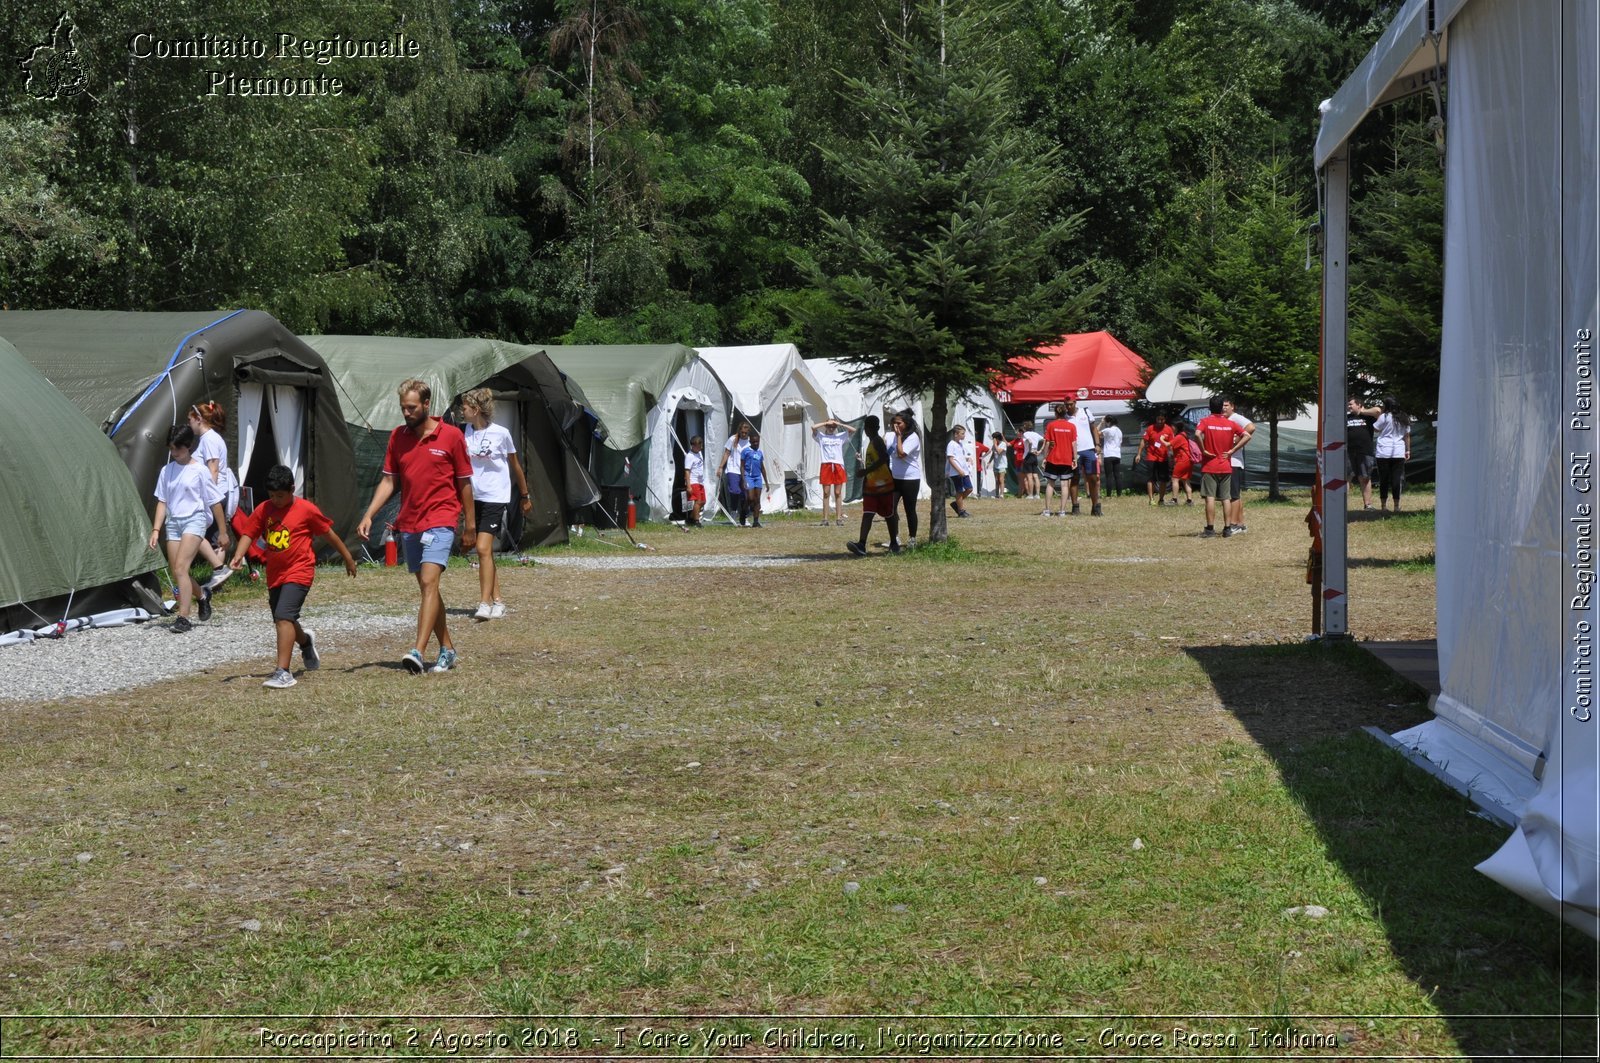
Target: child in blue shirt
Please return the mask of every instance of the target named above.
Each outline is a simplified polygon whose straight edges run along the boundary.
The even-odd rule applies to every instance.
[[[761,502],[764,489],[764,455],[760,448],[760,434],[752,430],[749,437],[749,446],[741,453],[741,468],[747,503],[753,517],[752,527],[761,527]]]

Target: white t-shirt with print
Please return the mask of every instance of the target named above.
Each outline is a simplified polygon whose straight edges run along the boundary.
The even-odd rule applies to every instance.
[[[685,453],[684,463],[686,483],[691,484],[696,484],[704,486],[706,482],[705,473],[705,462],[703,453],[690,450]]]
[[[819,445],[821,451],[820,462],[826,464],[830,463],[844,465],[844,447],[850,436],[850,432],[846,428],[838,427],[828,430],[816,426],[813,430],[813,437]]]
[[[507,504],[511,501],[512,486],[509,468],[509,456],[517,452],[509,430],[498,424],[491,423],[481,430],[469,424],[464,431],[467,452],[472,469],[473,500],[490,503]]]

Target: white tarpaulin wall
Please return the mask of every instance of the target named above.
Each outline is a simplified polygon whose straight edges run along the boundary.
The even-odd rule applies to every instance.
[[[664,395],[646,414],[646,446],[642,453],[648,469],[644,492],[649,514],[655,519],[665,520],[675,509],[673,491],[677,469],[681,466],[691,437],[680,437],[676,427],[679,410],[700,413],[707,466],[707,501],[714,506],[719,495],[714,475],[724,442],[729,434],[730,400],[716,373],[701,359],[691,359],[679,372]]]
[[[1592,348],[1600,290],[1597,185],[1597,10],[1593,0],[1459,0],[1433,8],[1435,43],[1449,24],[1445,272],[1436,513],[1438,648],[1442,690],[1433,721],[1398,735],[1474,792],[1485,790],[1520,823],[1509,842],[1479,870],[1593,935],[1600,937],[1600,819],[1597,798],[1600,728],[1595,701],[1595,522],[1600,480],[1590,469],[1597,447]],[[1417,15],[1429,5],[1411,0],[1379,46],[1328,108],[1317,156],[1321,167],[1387,87],[1371,73],[1386,64],[1399,71],[1413,48]]]
[[[786,510],[785,474],[793,473],[804,483],[807,508],[821,507],[818,448],[811,435],[815,425],[826,418],[826,402],[821,385],[811,373],[793,343],[737,347],[709,347],[696,350],[726,387],[737,410],[754,423],[762,435],[762,449],[767,459],[767,481],[762,503],[765,512]],[[720,460],[720,445],[727,437],[723,435],[714,461]]]

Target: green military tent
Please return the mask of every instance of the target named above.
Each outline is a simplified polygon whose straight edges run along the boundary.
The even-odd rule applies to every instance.
[[[154,483],[167,459],[166,436],[171,425],[185,423],[190,406],[205,400],[218,402],[228,414],[224,435],[240,483],[261,498],[267,471],[278,462],[295,469],[298,490],[323,508],[341,534],[349,533],[358,518],[349,441],[333,379],[321,357],[269,315],[259,311],[160,313],[58,310],[0,312],[0,334],[93,423],[102,426],[121,455],[148,513],[154,510]]]
[[[675,345],[592,345],[548,346],[543,348],[557,367],[579,386],[608,433],[597,465],[609,499],[604,509],[618,518],[629,497],[638,503],[640,516],[664,519],[683,513],[683,454],[691,437],[703,435],[708,466],[714,472],[729,427],[732,404],[727,388],[710,366],[690,347]]]
[[[575,398],[561,374],[540,348],[485,338],[440,339],[375,336],[307,336],[302,338],[324,357],[339,382],[346,407],[347,430],[354,441],[356,485],[362,509],[379,481],[389,433],[402,424],[396,387],[407,379],[422,379],[432,391],[432,413],[459,421],[457,406],[461,393],[480,387],[490,388],[496,399],[494,420],[511,431],[535,507],[526,517],[514,510],[502,546],[564,543],[573,514],[599,497],[587,464],[595,420],[585,413],[581,392]]]
[[[154,574],[165,562],[146,545],[151,527],[142,503],[114,447],[104,434],[8,344],[0,339],[0,417],[7,426],[6,443],[0,453],[0,575],[0,633],[0,643],[31,638],[33,631],[97,616],[117,621],[129,618],[130,607],[160,608]],[[150,591],[142,596],[134,588],[141,581]]]

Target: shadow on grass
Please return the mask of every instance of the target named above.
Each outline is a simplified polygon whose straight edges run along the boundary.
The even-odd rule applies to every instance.
[[[1428,571],[1433,569],[1434,558],[1431,553],[1422,557],[1406,558],[1385,558],[1351,557],[1346,560],[1350,568],[1390,568],[1405,571]]]
[[[1285,784],[1314,823],[1329,855],[1363,894],[1408,976],[1429,995],[1460,1046],[1469,1054],[1511,1058],[1560,1053],[1562,1058],[1595,1057],[1596,944],[1473,870],[1505,841],[1506,831],[1473,815],[1471,804],[1359,730],[1370,724],[1391,733],[1429,718],[1424,692],[1384,667],[1352,643],[1238,647],[1191,647],[1187,652],[1209,675],[1221,701],[1278,765]]]

